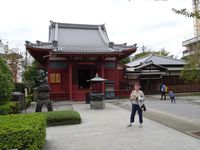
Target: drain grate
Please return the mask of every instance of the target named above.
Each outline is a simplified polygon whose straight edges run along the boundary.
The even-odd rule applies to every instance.
[[[200,131],[194,131],[196,132],[191,132],[192,134],[200,137]]]

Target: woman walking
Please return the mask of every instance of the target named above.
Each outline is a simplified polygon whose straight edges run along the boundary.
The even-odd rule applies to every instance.
[[[142,102],[143,105],[145,99],[144,94],[140,89],[141,86],[140,86],[139,82],[138,82],[134,84],[134,89],[131,93],[130,98],[130,100],[132,104],[132,110],[130,120],[130,124],[126,127],[131,127],[134,122],[136,110],[137,111],[139,116],[139,120],[140,126],[139,124],[140,129],[142,127],[143,119],[142,109],[140,107]]]

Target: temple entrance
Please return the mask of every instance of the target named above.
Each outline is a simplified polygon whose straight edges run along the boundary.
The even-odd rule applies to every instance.
[[[90,79],[91,73],[90,69],[80,68],[78,70],[78,88],[81,89],[89,89],[91,85],[90,81],[89,83],[88,80],[92,79],[91,78]]]
[[[161,79],[159,78],[141,78],[141,89],[144,93],[145,91],[145,94],[155,94],[160,93],[160,87]]]

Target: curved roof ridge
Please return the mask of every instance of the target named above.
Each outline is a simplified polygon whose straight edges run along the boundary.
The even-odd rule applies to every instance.
[[[153,52],[152,51],[149,55],[148,53],[148,58],[143,62],[145,63],[151,60],[148,60],[153,56]]]
[[[76,28],[85,29],[94,29],[98,30],[99,26],[100,26],[102,30],[105,30],[105,24],[92,24],[94,25],[90,24],[84,24],[70,23],[66,23],[56,22],[50,21],[50,25],[51,27],[55,27],[56,24],[58,24],[58,27],[67,28],[74,28],[78,29]]]
[[[106,46],[109,47],[109,41],[108,37],[104,37],[106,36],[102,33],[102,30],[99,24],[98,30],[99,34],[101,38],[101,39]]]
[[[152,57],[153,56],[161,57],[174,60],[184,62],[186,61],[179,59],[168,56],[166,56],[160,55],[153,53]]]

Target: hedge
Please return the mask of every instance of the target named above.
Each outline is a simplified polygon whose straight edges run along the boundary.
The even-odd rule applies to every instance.
[[[45,116],[46,114],[47,120],[47,125],[50,126],[61,125],[65,125],[80,124],[81,122],[80,114],[78,112],[70,110],[66,110],[64,111],[58,111],[44,112]]]
[[[26,114],[8,115],[0,116],[0,143],[0,149],[9,149],[28,150],[41,150],[45,142],[46,134],[46,118],[44,114],[40,113],[35,113],[31,114]]]
[[[18,103],[9,101],[7,102],[2,105],[0,105],[0,115],[13,114],[17,114],[19,111],[19,107]]]

